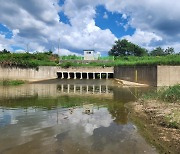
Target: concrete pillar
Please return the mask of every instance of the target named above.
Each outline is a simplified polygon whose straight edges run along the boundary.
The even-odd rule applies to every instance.
[[[74,72],[74,79],[76,79],[76,72]]]
[[[61,79],[64,79],[64,72],[62,72],[62,76]]]
[[[100,84],[99,89],[100,94],[101,94],[102,88]]]
[[[74,85],[74,93],[76,93],[76,85]]]
[[[82,95],[82,85],[80,85],[80,92]]]
[[[64,90],[64,85],[62,83],[61,87],[61,91],[63,94]]]
[[[70,85],[68,83],[67,92],[68,94],[70,91]]]
[[[70,79],[70,72],[68,72],[68,79]]]
[[[108,93],[108,86],[106,84],[106,93]]]
[[[87,93],[88,95],[89,87],[89,86],[87,84],[86,91],[87,89]]]
[[[80,72],[81,76],[80,79],[83,79],[82,74],[82,72]]]
[[[87,73],[87,79],[89,79],[89,73]]]
[[[138,73],[136,68],[135,73],[135,82],[137,82],[138,78]]]
[[[106,73],[106,79],[108,79],[108,73]]]
[[[93,71],[93,79],[95,79],[95,73]]]
[[[100,79],[102,78],[101,74],[102,75],[100,72]]]

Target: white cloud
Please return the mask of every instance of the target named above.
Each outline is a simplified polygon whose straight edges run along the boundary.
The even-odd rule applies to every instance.
[[[10,46],[12,42],[11,40],[5,38],[5,35],[1,35],[0,33],[0,50],[7,49],[7,50],[11,50]]]
[[[15,37],[19,32],[19,30],[18,29],[14,29],[13,31],[12,29],[13,37]]]
[[[139,29],[138,28],[132,36],[128,35],[127,36],[123,36],[123,38],[129,40],[129,41],[144,47],[149,47],[153,40],[153,42],[160,41],[162,41],[162,38],[159,36],[151,32],[142,31]]]
[[[116,39],[115,35],[108,29],[103,30],[97,26],[95,22],[96,10],[96,6],[100,5],[104,5],[108,11],[119,13],[122,15],[122,20],[127,20],[128,24],[123,24],[126,31],[130,26],[136,29],[135,33],[131,36],[123,36],[136,43],[144,45],[148,47],[158,45],[159,41],[163,45],[177,45],[180,39],[180,4],[178,0],[167,1],[159,0],[153,0],[149,1],[139,0],[134,1],[130,0],[98,0],[94,1],[84,0],[65,0],[64,5],[59,7],[58,0],[40,0],[42,1],[30,0],[26,1],[22,0],[18,0],[8,1],[0,0],[1,5],[0,6],[0,23],[4,24],[12,31],[13,35],[11,40],[1,42],[1,48],[5,47],[10,49],[10,45],[14,45],[24,47],[30,42],[31,51],[38,50],[49,50],[52,46],[57,47],[59,38],[62,40],[60,41],[61,48],[71,51],[81,51],[84,49],[94,49],[103,52],[109,50]],[[62,10],[69,20],[70,24],[62,23],[58,14]],[[107,14],[105,11],[104,17],[107,18]],[[117,23],[123,23],[121,21],[117,21]]]
[[[100,127],[109,127],[113,120],[111,115],[107,109],[107,108],[94,109],[94,113],[89,115],[83,113],[83,109],[81,108],[75,108],[77,109],[73,109],[73,113],[71,114],[68,110],[62,113],[60,113],[64,116],[59,116],[58,122],[61,124],[62,123],[69,123],[67,124],[74,128],[76,126],[84,128],[83,132],[81,132],[81,136],[84,132],[88,135],[92,135],[94,130]],[[58,117],[57,116],[55,113],[54,116],[52,114],[52,117]],[[66,117],[66,120],[63,119]],[[57,118],[52,118],[55,119]]]
[[[108,15],[106,11],[103,16],[104,19],[108,19]]]
[[[4,3],[0,7],[0,19],[1,23],[5,24],[11,30],[12,30],[14,35],[12,39],[14,44],[26,48],[26,45],[29,44],[29,48],[31,51],[40,50],[49,50],[53,44],[54,48],[57,47],[59,37],[61,40],[61,47],[67,50],[80,51],[84,49],[94,49],[98,51],[107,51],[110,49],[116,38],[111,32],[110,30],[103,30],[96,26],[94,19],[96,13],[95,8],[97,3],[93,3],[93,5],[87,1],[78,1],[66,0],[64,6],[60,8],[58,4],[58,0],[47,0],[37,1],[33,0],[25,1],[21,0],[7,1],[0,0],[0,3]],[[66,24],[59,22],[59,18],[58,11],[63,10],[65,15],[69,18],[71,25]]]
[[[154,43],[154,46],[157,45],[164,45],[169,44],[170,46],[174,46],[175,42],[178,43],[180,39],[180,5],[179,0],[166,1],[162,0],[148,0],[150,1],[142,0],[138,0],[134,1],[130,0],[113,0],[109,1],[104,1],[104,5],[106,6],[107,10],[114,12],[118,12],[122,14],[126,14],[128,16],[129,22],[128,20],[129,25],[137,29],[136,32],[140,29],[141,29],[141,31],[145,33],[149,32],[156,35],[157,36],[161,37],[162,39],[159,44],[158,44],[159,40],[160,39],[157,39],[157,43]],[[141,40],[141,44],[143,44],[145,38]],[[148,34],[148,37],[154,37],[153,35],[149,36]],[[136,35],[138,34],[133,34]]]
[[[66,49],[62,49],[62,48],[58,50],[59,49],[55,48],[55,52],[53,52],[62,56],[67,55],[73,55],[80,56],[82,55],[75,52],[72,52]]]
[[[127,19],[127,15],[125,14],[123,14],[122,17],[123,19]]]

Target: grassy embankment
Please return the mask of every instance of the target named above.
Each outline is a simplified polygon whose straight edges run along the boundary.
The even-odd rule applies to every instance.
[[[73,67],[80,66],[104,66],[104,65],[108,67],[115,66],[127,66],[144,65],[180,65],[180,55],[168,55],[166,56],[145,56],[141,57],[133,56],[117,57],[113,60],[110,60],[105,63],[103,62],[98,62],[100,63],[95,62],[87,63],[89,64],[76,63],[68,61],[68,62],[61,64],[62,67],[66,67],[75,66]]]
[[[171,103],[170,106],[175,105],[173,106],[180,105],[180,84],[167,88],[161,88],[160,90],[151,92],[148,93],[143,95],[143,101],[149,100],[153,100],[160,101],[162,103],[163,103],[168,106],[169,104],[167,103]],[[163,123],[166,127],[170,127],[180,129],[180,108],[170,108],[172,109],[167,112],[168,113],[164,113],[164,119]]]
[[[32,54],[28,53],[7,53],[5,54],[1,53],[0,56],[0,65],[6,67],[12,67],[29,68],[38,68],[38,66],[55,66],[59,63],[59,59],[57,55],[55,55],[50,52],[47,52],[43,53],[36,53]]]
[[[162,88],[159,90],[149,92],[145,94],[136,102],[129,104],[132,112],[130,112],[129,118],[134,122],[135,122],[141,132],[141,133],[149,142],[157,147],[161,154],[162,153],[176,153],[180,151],[180,85],[176,85],[168,88]]]
[[[0,65],[5,67],[8,66],[12,67],[29,68],[38,68],[38,66],[57,66],[68,67],[72,66],[76,67],[85,66],[93,66],[91,67],[98,66],[104,66],[104,65],[108,67],[115,66],[121,66],[148,65],[180,65],[180,55],[176,55],[158,56],[148,56],[138,57],[134,56],[116,57],[101,57],[100,60],[102,60],[106,61],[105,63],[100,61],[101,62],[91,62],[87,64],[85,64],[81,63],[82,57],[74,56],[61,56],[60,59],[68,61],[61,64],[59,64],[59,59],[58,55],[52,54],[52,52],[46,52],[44,53],[36,53],[32,54],[28,53],[5,53],[7,54],[0,53]],[[70,60],[78,60],[81,62],[75,62]]]
[[[2,80],[4,81],[0,81],[0,86],[15,86],[24,84],[27,82],[20,80]]]

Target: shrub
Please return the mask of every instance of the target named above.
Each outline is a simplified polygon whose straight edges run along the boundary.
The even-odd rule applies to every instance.
[[[175,102],[180,101],[180,84],[173,86],[168,88],[168,89],[162,91],[161,94],[160,98],[165,101],[171,102]]]

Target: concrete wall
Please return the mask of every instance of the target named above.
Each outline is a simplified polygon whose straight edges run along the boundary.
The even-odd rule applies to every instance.
[[[120,67],[115,67],[114,70],[114,78],[125,80],[133,82],[141,83],[142,84],[146,84],[154,86],[158,85],[157,84],[157,67],[155,66],[118,66]]]
[[[56,78],[57,78],[57,73],[56,75],[57,69],[56,67],[41,66],[43,67],[39,67],[39,70],[31,69],[12,68],[4,68],[0,67],[0,80],[5,79],[11,79],[16,80],[14,79],[25,80],[31,81],[42,80]]]
[[[118,67],[115,67],[114,70],[114,77],[118,79],[145,84],[147,84],[151,86],[171,86],[180,83],[180,66],[133,66],[135,67],[127,66],[123,66]]]
[[[179,83],[180,85],[180,66],[157,66],[158,70],[157,68],[157,86],[171,86]]]
[[[39,70],[31,69],[11,68],[6,68],[0,67],[0,80],[7,79],[17,80],[15,79],[24,80],[33,81],[44,80],[57,78],[57,72],[63,72],[61,71],[68,72],[111,72],[109,73],[113,72],[113,67],[105,67],[107,68],[99,67],[74,67],[65,69],[60,67],[42,66],[41,67],[40,65]]]

